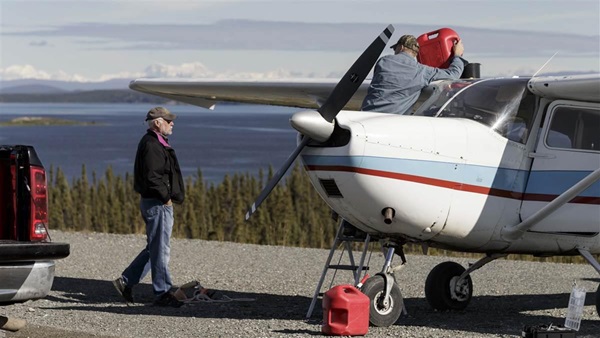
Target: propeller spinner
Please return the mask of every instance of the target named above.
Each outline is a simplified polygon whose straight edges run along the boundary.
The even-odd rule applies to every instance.
[[[261,192],[246,214],[245,219],[248,220],[266,198],[281,179],[302,150],[311,139],[321,142],[326,141],[330,137],[334,130],[335,118],[356,92],[371,70],[388,42],[394,31],[393,25],[388,25],[378,37],[374,40],[354,63],[338,83],[333,90],[323,105],[316,111],[303,111],[294,114],[290,120],[291,125],[297,130],[305,136],[301,142],[292,153],[267,184]]]

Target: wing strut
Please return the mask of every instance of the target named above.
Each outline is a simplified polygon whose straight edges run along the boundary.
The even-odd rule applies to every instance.
[[[583,191],[600,179],[600,167],[587,176],[557,197],[524,221],[514,226],[506,226],[501,230],[501,235],[504,239],[512,241],[518,239],[528,230],[562,206],[567,203]]]

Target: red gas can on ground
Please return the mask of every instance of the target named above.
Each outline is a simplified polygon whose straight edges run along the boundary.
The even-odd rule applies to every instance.
[[[345,335],[350,336],[367,334],[369,326],[369,312],[370,298],[351,285],[338,285],[326,292],[323,297],[323,319],[322,332],[331,335]]]
[[[453,30],[449,28],[443,28],[420,35],[417,39],[420,47],[417,59],[420,63],[430,66],[440,68],[448,68],[451,61],[450,57],[453,55],[452,50],[454,43],[460,39],[457,33]]]

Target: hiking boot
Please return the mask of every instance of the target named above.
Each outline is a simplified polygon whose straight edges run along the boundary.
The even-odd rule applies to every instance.
[[[175,296],[173,292],[170,291],[165,293],[160,296],[154,301],[154,305],[157,306],[166,307],[168,306],[177,308],[182,306],[184,303],[178,300]]]
[[[112,282],[114,286],[119,293],[128,303],[132,303],[134,302],[132,292],[132,288],[126,285],[126,284],[122,277],[118,278]]]

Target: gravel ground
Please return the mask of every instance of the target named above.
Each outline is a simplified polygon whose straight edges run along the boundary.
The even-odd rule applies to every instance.
[[[256,301],[189,304],[179,308],[162,308],[151,306],[151,287],[148,277],[134,289],[134,295],[141,303],[129,306],[123,303],[111,283],[145,244],[145,236],[90,233],[72,233],[53,231],[53,241],[71,243],[71,256],[57,262],[53,289],[46,299],[2,307],[0,314],[26,319],[28,326],[17,333],[1,332],[7,337],[300,337],[320,335],[322,313],[320,300],[311,319],[306,322],[305,317],[329,250],[249,245],[220,242],[175,239],[172,243],[171,270],[175,284],[181,284],[197,279],[205,286],[221,290],[231,298],[252,298]],[[368,337],[520,337],[523,325],[564,324],[573,281],[588,291],[584,315],[577,337],[600,337],[600,320],[594,307],[594,294],[600,280],[592,266],[499,260],[486,265],[472,275],[474,287],[473,300],[463,312],[437,312],[430,309],[424,297],[424,282],[429,272],[436,264],[449,259],[443,257],[407,256],[407,266],[396,276],[405,299],[408,315],[400,318],[396,324],[387,328],[370,327]],[[377,252],[371,259],[371,268],[377,272],[382,267],[383,257]],[[351,273],[340,271],[333,285],[351,282]],[[469,261],[462,259],[451,259],[465,265]],[[330,285],[328,280],[322,289],[327,290]]]

